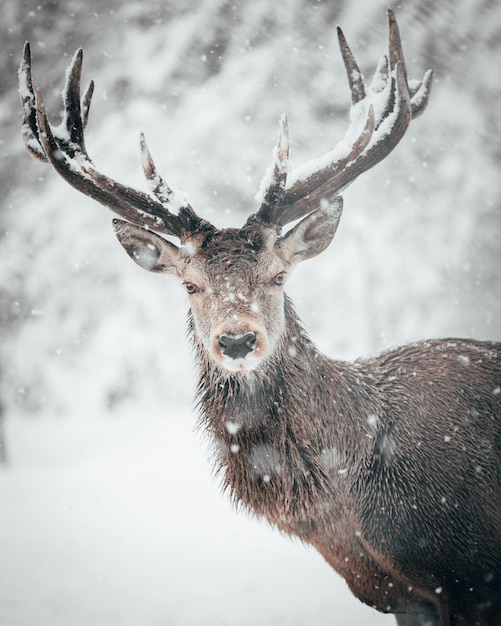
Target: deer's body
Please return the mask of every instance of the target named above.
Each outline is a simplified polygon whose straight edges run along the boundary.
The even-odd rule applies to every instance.
[[[466,619],[458,624],[476,624],[475,615],[483,615],[481,624],[497,624],[501,614],[501,344],[457,339],[435,340],[404,346],[375,358],[350,363],[334,361],[319,353],[302,328],[289,301],[285,300],[285,327],[275,356],[260,372],[243,377],[229,376],[213,366],[194,336],[200,373],[199,394],[202,421],[213,436],[223,481],[233,499],[282,530],[314,546],[345,580],[357,598],[383,612],[425,614],[429,620],[459,605]],[[477,606],[492,601],[494,606],[478,613]]]
[[[424,110],[430,92],[431,72],[420,83],[409,85],[396,20],[389,10],[390,43],[388,56],[380,60],[373,85],[367,91],[355,60],[340,30],[339,40],[355,106],[366,111],[365,120],[356,114],[347,140],[288,184],[288,139],[286,118],[282,118],[279,140],[259,210],[239,229],[219,229],[197,216],[185,198],[169,188],[157,172],[143,137],[141,143],[143,166],[153,196],[117,183],[96,170],[85,149],[84,135],[93,84],[80,103],[81,50],[75,55],[64,92],[65,115],[62,126],[54,133],[47,118],[40,91],[33,92],[29,45],[20,68],[21,95],[24,106],[23,135],[31,154],[50,163],[71,184],[127,219],[114,221],[115,234],[131,258],[146,270],[173,275],[185,288],[190,298],[189,327],[200,373],[198,393],[202,421],[214,440],[218,466],[230,497],[285,532],[313,545],[345,580],[358,598],[381,611],[396,613],[399,626],[493,626],[501,624],[501,344],[468,340],[435,340],[402,347],[375,358],[348,363],[332,361],[318,352],[307,336],[282,288],[296,264],[321,253],[332,241],[341,215],[342,202],[337,194],[355,178],[387,155],[403,136],[411,120]],[[156,233],[178,237],[179,246]],[[283,235],[282,226],[300,220]]]

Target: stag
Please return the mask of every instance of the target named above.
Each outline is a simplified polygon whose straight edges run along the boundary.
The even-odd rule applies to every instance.
[[[273,162],[262,185],[260,206],[241,228],[217,228],[197,215],[184,195],[170,188],[158,173],[143,135],[140,141],[143,169],[152,194],[117,183],[96,169],[87,153],[84,137],[93,85],[80,97],[82,51],[77,52],[68,71],[64,93],[64,120],[59,128],[50,126],[40,90],[32,89],[30,48],[27,44],[20,70],[20,92],[23,103],[23,136],[30,153],[51,165],[72,186],[116,212],[122,219],[113,220],[116,236],[130,257],[148,271],[173,275],[189,295],[188,323],[199,372],[197,393],[202,423],[216,443],[217,466],[229,496],[282,531],[314,546],[345,580],[357,598],[380,611],[394,613],[399,626],[501,624],[501,343],[464,339],[425,340],[351,363],[332,360],[319,352],[306,333],[283,287],[297,263],[320,254],[332,241],[341,215],[342,201],[338,194],[360,175],[389,154],[427,104],[432,78],[429,70],[420,82],[408,80],[395,14],[389,11],[389,53],[380,59],[372,85],[366,88],[356,61],[340,28],[337,33],[352,95],[353,119],[343,142],[308,167],[289,172],[288,120],[282,116]]]

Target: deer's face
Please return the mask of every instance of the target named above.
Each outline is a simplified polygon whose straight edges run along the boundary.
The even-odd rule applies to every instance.
[[[283,286],[297,262],[316,255],[326,247],[335,233],[341,212],[340,201],[324,209],[318,210],[304,219],[284,236],[278,236],[277,227],[250,220],[242,229],[209,230],[194,236],[178,247],[151,232],[125,222],[115,221],[116,234],[131,258],[143,268],[156,272],[165,272],[175,276],[188,294],[194,323],[195,340],[202,346],[214,364],[229,371],[244,374],[256,368],[273,354],[285,328]]]
[[[196,335],[214,362],[233,372],[245,372],[253,369],[273,352],[283,330],[284,320],[283,288],[290,265],[283,256],[277,242],[276,229],[261,229],[224,230],[209,234],[198,247],[196,253],[184,263],[180,278],[189,295]]]

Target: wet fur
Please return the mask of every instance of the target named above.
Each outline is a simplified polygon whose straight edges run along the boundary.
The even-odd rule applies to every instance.
[[[243,376],[233,375],[213,365],[193,332],[193,320],[189,321],[200,371],[198,395],[202,423],[217,443],[219,472],[231,498],[284,531],[316,547],[334,569],[340,573],[358,598],[381,611],[397,613],[398,624],[501,624],[501,344],[468,340],[433,340],[402,347],[375,358],[348,363],[332,361],[319,353],[307,336],[289,300],[285,298],[286,324],[277,352],[256,370]]]

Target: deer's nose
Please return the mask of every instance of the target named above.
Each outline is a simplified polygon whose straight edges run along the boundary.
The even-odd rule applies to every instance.
[[[221,334],[218,338],[218,345],[222,354],[233,359],[243,358],[255,349],[257,341],[257,334],[254,332],[249,332],[244,334],[233,334],[227,333]]]

